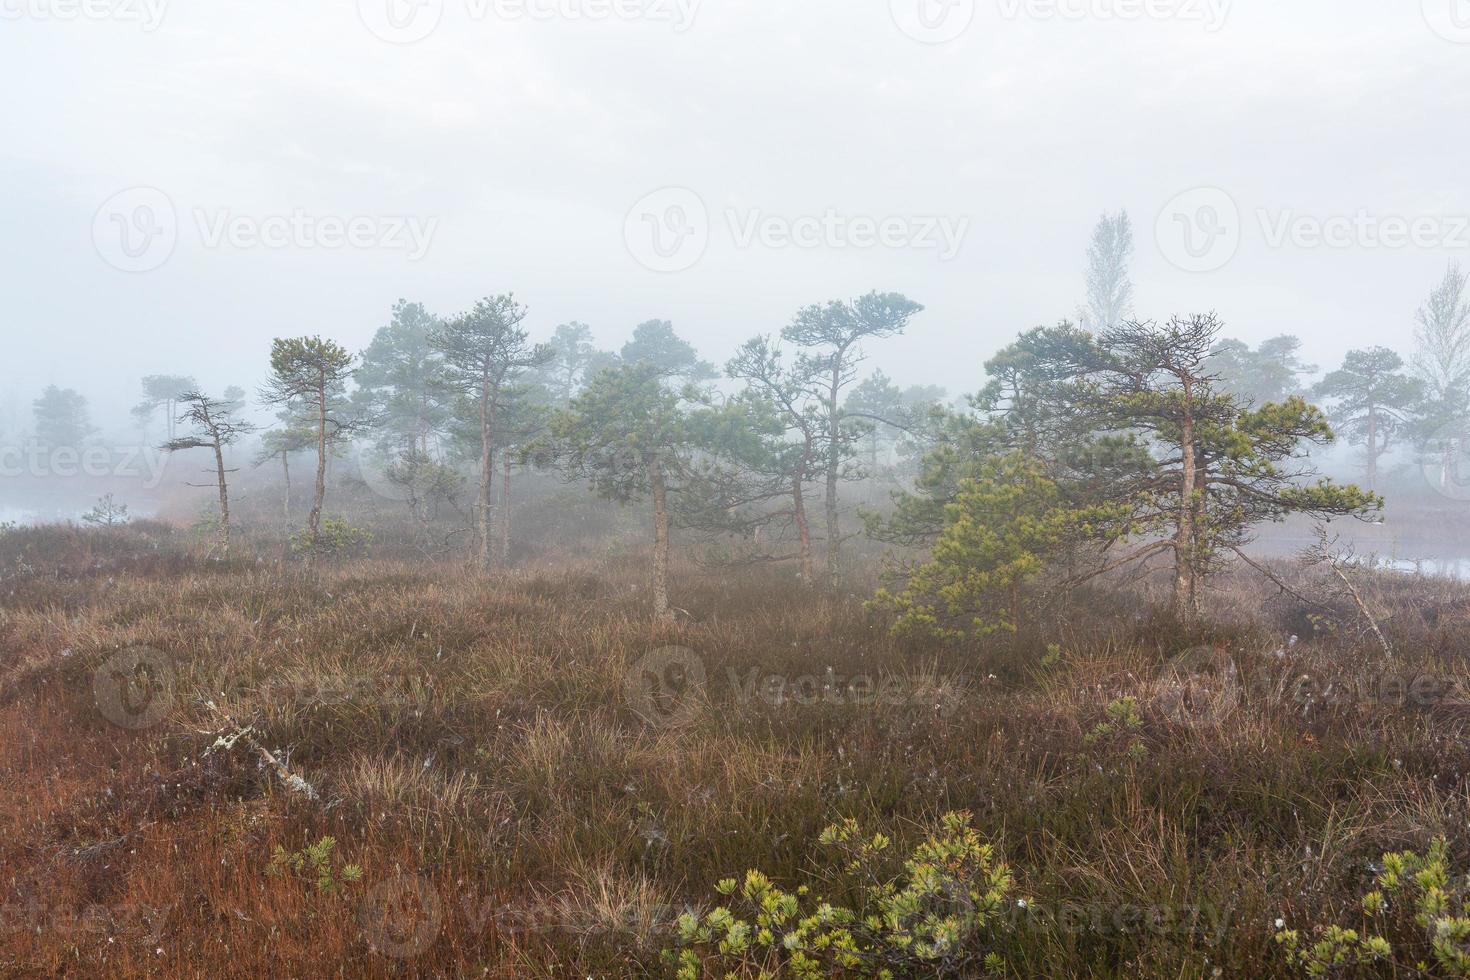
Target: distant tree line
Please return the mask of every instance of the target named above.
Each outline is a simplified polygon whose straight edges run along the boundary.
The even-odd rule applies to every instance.
[[[1025,331],[984,364],[985,383],[961,408],[932,385],[900,389],[881,371],[861,373],[869,346],[903,334],[924,308],[901,294],[882,292],[800,308],[782,329],[747,339],[720,370],[663,320],[641,322],[619,351],[599,350],[587,325],[570,321],[537,342],[525,327],[529,311],[510,293],[489,296],[447,318],[403,300],[360,354],[318,335],[276,339],[257,399],[275,412],[275,424],[259,434],[255,464],[280,463],[287,517],[291,514],[293,457],[311,458],[310,506],[297,543],[308,561],[330,546],[336,528],[324,517],[331,465],[350,443],[404,503],[424,534],[473,487],[467,518],[475,565],[488,569],[509,561],[512,474],[529,468],[555,473],[619,504],[647,506],[654,613],[668,616],[670,551],[677,529],[728,535],[745,543],[740,561],[790,562],[808,587],[837,585],[845,541],[856,533],[843,483],[889,471],[891,506],[866,498],[862,531],[881,541],[922,550],[924,558],[899,564],[878,602],[893,610],[900,627],[958,637],[1019,628],[1038,581],[1067,588],[1106,572],[1166,560],[1172,569],[1174,611],[1183,619],[1197,615],[1204,579],[1243,553],[1255,527],[1300,512],[1324,518],[1373,514],[1385,455],[1405,448],[1438,465],[1447,481],[1470,425],[1470,312],[1465,275],[1453,264],[1417,314],[1416,349],[1407,360],[1383,346],[1354,351],[1313,385],[1294,336],[1273,337],[1253,346],[1227,337],[1213,313],[1142,322],[1133,316],[1132,227],[1122,212],[1101,218],[1088,251],[1087,299],[1078,320]],[[188,375],[144,377],[137,421],[165,418],[167,451],[208,450],[218,503],[218,545],[230,549],[229,448],[255,432],[240,388],[210,396]],[[34,404],[36,440],[46,446],[79,445],[94,432],[81,395],[52,385]],[[1307,453],[1340,437],[1360,451],[1366,488],[1337,485],[1316,475]]]

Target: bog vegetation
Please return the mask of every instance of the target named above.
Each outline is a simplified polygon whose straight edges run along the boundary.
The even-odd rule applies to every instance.
[[[800,309],[781,331],[748,339],[721,369],[660,320],[640,324],[621,351],[600,351],[580,322],[534,338],[525,305],[503,293],[447,318],[405,300],[361,354],[319,335],[276,339],[259,389],[209,392],[183,374],[146,377],[136,414],[172,456],[201,463],[204,511],[142,520],[109,495],[79,524],[0,528],[0,972],[43,975],[626,976],[1464,976],[1470,960],[1466,665],[1470,592],[1452,582],[1381,572],[1340,544],[1341,531],[1392,511],[1384,467],[1403,456],[1448,483],[1470,415],[1470,318],[1457,268],[1434,293],[1413,354],[1356,350],[1314,386],[1289,336],[1246,346],[1208,312],[1144,321],[1131,315],[1126,217],[1099,226],[1082,323],[1033,328],[991,356],[963,400],[870,370],[885,344],[922,329],[922,305],[881,291]],[[36,403],[33,439],[43,452],[76,451],[92,430],[82,395],[53,387]],[[1305,560],[1268,559],[1250,546],[1263,527],[1319,529]],[[1361,452],[1358,483],[1324,478],[1312,453],[1342,438]]]

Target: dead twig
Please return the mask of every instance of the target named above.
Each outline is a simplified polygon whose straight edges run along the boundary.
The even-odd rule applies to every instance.
[[[1351,549],[1338,547],[1338,536],[1329,536],[1325,527],[1319,524],[1316,529],[1319,543],[1305,550],[1302,556],[1304,562],[1309,565],[1326,565],[1342,583],[1346,591],[1371,629],[1386,654],[1393,658],[1394,653],[1377,621],[1368,608],[1359,591],[1346,574],[1345,567],[1355,565],[1355,556]]]

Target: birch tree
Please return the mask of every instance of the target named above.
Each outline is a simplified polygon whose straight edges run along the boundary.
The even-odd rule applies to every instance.
[[[1087,304],[1083,311],[1083,324],[1092,330],[1104,330],[1117,326],[1133,314],[1133,286],[1129,276],[1128,265],[1134,251],[1131,222],[1125,210],[1113,215],[1104,214],[1096,225],[1088,252]]]

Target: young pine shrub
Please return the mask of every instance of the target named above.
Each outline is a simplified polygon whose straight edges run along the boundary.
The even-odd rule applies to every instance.
[[[1391,962],[1395,975],[1470,978],[1470,876],[1451,873],[1446,840],[1438,837],[1422,856],[1410,851],[1384,854],[1372,888],[1361,901],[1364,922],[1359,930],[1334,924],[1306,938],[1277,919],[1277,940],[1291,965],[1311,978],[1367,968],[1376,963]]]
[[[360,881],[363,873],[360,866],[353,864],[343,864],[335,860],[333,854],[338,841],[333,837],[327,835],[314,844],[309,844],[299,851],[289,852],[281,844],[276,846],[266,873],[272,877],[288,876],[312,883],[319,894],[336,894],[343,885]]]
[[[352,525],[346,519],[337,517],[325,517],[315,535],[309,529],[293,534],[290,540],[292,550],[299,554],[309,554],[314,557],[334,558],[364,555],[374,539],[372,532]]]
[[[1055,559],[1069,548],[1095,535],[1098,527],[1117,524],[1124,517],[1121,506],[1097,505],[1069,499],[1066,489],[1048,477],[1041,464],[1017,453],[982,461],[972,475],[961,481],[955,499],[945,507],[944,525],[927,562],[903,570],[901,586],[877,592],[871,607],[893,614],[896,634],[929,636],[956,643],[1001,633],[1016,633],[1026,625],[1028,597]]]
[[[843,905],[814,894],[808,884],[786,892],[757,870],[749,870],[742,881],[723,879],[715,889],[729,901],[700,917],[688,912],[677,920],[676,948],[665,953],[682,980],[713,976],[788,976],[810,980],[838,975],[888,978],[914,975],[968,977],[1002,974],[1006,968],[995,941],[1009,925],[1014,879],[1009,869],[971,826],[969,812],[950,812],[897,868],[893,868],[890,839],[880,833],[865,837],[851,817],[828,827],[817,840],[840,858],[827,881],[836,893],[859,896],[853,906]]]

